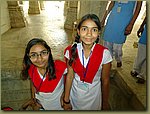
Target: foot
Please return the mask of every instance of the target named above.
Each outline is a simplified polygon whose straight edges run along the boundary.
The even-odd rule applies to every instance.
[[[132,71],[130,72],[131,76],[136,77],[137,77],[138,73],[136,71]]]
[[[142,78],[137,78],[139,79],[135,82],[137,83],[144,84],[145,82],[146,81]]]
[[[117,62],[117,67],[121,67],[122,66],[122,62]]]

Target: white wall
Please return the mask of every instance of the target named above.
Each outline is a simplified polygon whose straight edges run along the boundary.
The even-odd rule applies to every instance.
[[[1,0],[1,10],[0,19],[1,23],[0,21],[1,25],[1,29],[0,27],[1,33],[1,35],[11,28],[10,23],[9,13],[8,9],[7,2],[6,0]]]

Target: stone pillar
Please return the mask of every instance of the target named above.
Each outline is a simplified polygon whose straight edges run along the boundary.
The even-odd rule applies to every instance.
[[[86,14],[91,13],[93,13],[97,15],[100,19],[101,21],[103,14],[104,16],[104,12],[106,8],[108,1],[79,1],[78,6],[77,20],[78,19],[79,19]]]
[[[40,14],[40,8],[39,1],[29,1],[29,5],[28,14]]]
[[[39,1],[41,11],[42,10],[46,9],[45,8],[44,5],[44,1]]]
[[[64,6],[64,16],[67,16],[67,11],[69,7],[69,2],[67,1],[65,1]]]
[[[73,23],[77,20],[77,11],[78,1],[68,1],[68,5],[66,18],[64,26],[64,28],[69,29],[71,29],[72,31],[73,27]]]
[[[9,13],[10,19],[10,24],[12,28],[25,27],[26,24],[25,21],[26,23],[25,19],[22,6],[19,6],[19,5],[18,1],[7,1]]]
[[[23,5],[23,1],[18,1],[20,2],[18,3]]]

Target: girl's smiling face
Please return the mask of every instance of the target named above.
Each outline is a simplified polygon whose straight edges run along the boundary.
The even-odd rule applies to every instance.
[[[93,20],[89,19],[87,20],[85,20],[81,25],[80,30],[77,30],[78,34],[80,35],[80,39],[84,44],[88,45],[93,44],[96,40],[99,34],[98,26],[96,24]]]
[[[35,44],[37,45],[32,46],[29,53],[30,60],[31,60],[33,64],[39,68],[46,68],[48,64],[49,52],[44,46],[40,44]]]

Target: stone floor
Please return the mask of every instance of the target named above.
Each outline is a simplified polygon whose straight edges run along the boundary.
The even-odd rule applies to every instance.
[[[10,83],[11,80],[10,79],[16,80],[15,79],[19,80],[19,73],[17,74],[10,74],[15,70],[19,71],[21,68],[24,52],[27,42],[31,39],[35,37],[39,37],[42,38],[47,41],[51,48],[54,59],[59,59],[63,60],[63,52],[66,46],[70,44],[72,41],[72,37],[71,33],[73,33],[69,30],[64,30],[63,26],[65,18],[63,16],[62,18],[58,17],[50,18],[50,16],[46,14],[46,10],[43,10],[40,15],[26,15],[27,25],[26,27],[22,28],[13,28],[9,30],[1,36],[1,68],[2,76],[1,74],[2,83],[1,87],[2,86],[1,90],[2,94],[2,103],[5,107],[5,102],[9,102],[8,97],[9,97],[11,103],[11,93],[9,93],[8,90],[12,90],[15,88],[19,90],[19,87],[13,86],[13,84],[11,83],[19,83],[19,81],[15,81]],[[134,27],[132,34],[128,36],[127,40],[123,47],[123,65],[121,68],[117,68],[114,60],[113,65],[113,69],[117,71],[112,79],[115,79],[115,83],[119,84],[120,85],[118,86],[123,85],[121,88],[124,93],[129,95],[131,102],[136,110],[146,110],[147,108],[147,83],[143,84],[140,84],[136,83],[136,79],[130,76],[130,72],[132,68],[135,57],[138,49],[133,47],[133,43],[138,40],[137,36],[136,35],[136,30],[141,22],[141,20],[139,20]],[[17,94],[20,94],[18,90],[18,93],[13,96],[17,99]],[[5,80],[9,81],[6,79],[9,79],[10,81],[6,83],[5,84]],[[23,85],[23,86],[27,86],[28,83]],[[7,94],[8,93],[8,96],[4,96]],[[115,93],[113,94],[117,94],[119,93]],[[31,95],[27,94],[29,95],[27,98]]]

